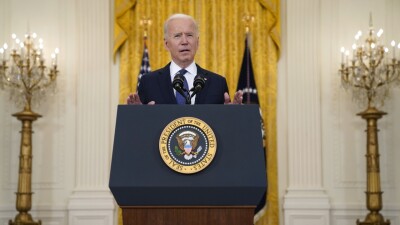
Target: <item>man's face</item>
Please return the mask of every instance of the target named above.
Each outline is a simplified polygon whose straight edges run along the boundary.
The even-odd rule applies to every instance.
[[[168,37],[164,39],[165,47],[170,53],[172,60],[180,66],[184,68],[191,64],[194,60],[195,55],[197,51],[198,47],[199,40],[198,35],[196,32],[195,25],[192,20],[188,19],[178,18],[170,21],[168,25]]]

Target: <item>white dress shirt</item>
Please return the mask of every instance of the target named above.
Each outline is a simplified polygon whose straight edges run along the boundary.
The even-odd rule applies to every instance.
[[[181,69],[185,69],[187,72],[188,73],[184,74],[185,78],[188,83],[189,90],[193,88],[193,83],[194,79],[197,74],[197,67],[194,61],[188,67],[184,68],[180,68],[175,62],[171,61],[170,67],[170,71],[171,81],[172,82],[175,76]],[[193,96],[193,97],[191,100],[191,101],[192,106],[195,102],[195,97],[197,96]],[[176,96],[176,92],[174,88],[174,92]]]

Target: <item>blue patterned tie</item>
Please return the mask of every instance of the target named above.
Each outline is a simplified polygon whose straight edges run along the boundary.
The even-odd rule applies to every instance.
[[[178,92],[176,92],[176,96],[177,104],[186,104],[186,93],[185,91],[185,96],[183,96]],[[184,69],[182,69],[175,75],[182,75],[182,77],[184,81],[184,89],[188,90],[189,88],[188,89],[188,84],[186,79],[184,75],[188,72]]]

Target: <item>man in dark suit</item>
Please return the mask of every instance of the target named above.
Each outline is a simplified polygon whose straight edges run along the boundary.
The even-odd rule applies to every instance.
[[[132,94],[128,97],[127,102],[129,104],[181,104],[181,99],[187,98],[173,89],[172,82],[177,74],[181,74],[185,84],[185,89],[190,90],[193,88],[193,82],[196,75],[201,76],[204,80],[204,88],[191,99],[191,104],[242,104],[243,94],[241,91],[236,92],[233,101],[230,100],[226,79],[222,76],[202,68],[194,62],[195,55],[197,51],[199,42],[199,37],[198,26],[195,20],[190,16],[183,14],[175,14],[168,18],[164,25],[164,43],[165,47],[170,53],[172,61],[163,68],[142,76],[138,89],[138,93]]]

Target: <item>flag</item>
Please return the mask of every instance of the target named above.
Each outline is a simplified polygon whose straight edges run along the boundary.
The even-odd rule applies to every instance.
[[[140,70],[138,76],[137,88],[138,87],[139,87],[141,77],[146,74],[150,72],[151,72],[151,67],[150,67],[148,51],[147,47],[146,42],[144,42],[144,46],[143,53],[142,57]]]
[[[250,50],[248,42],[248,36],[246,33],[245,45],[245,49],[242,63],[240,75],[237,90],[242,90],[243,92],[243,103],[248,104],[252,103],[253,104],[259,104],[257,91],[254,76],[251,59]]]
[[[259,104],[259,102],[257,90],[253,71],[249,45],[248,34],[246,34],[245,45],[245,49],[242,62],[241,70],[238,83],[237,90],[243,90],[243,104]],[[255,222],[264,214],[266,206],[266,191],[262,198],[257,206],[255,210],[255,214],[254,221]],[[265,133],[263,121],[262,116],[261,109],[260,107],[261,122],[260,120],[261,125],[261,129],[264,146],[264,154],[266,154],[265,143]]]

